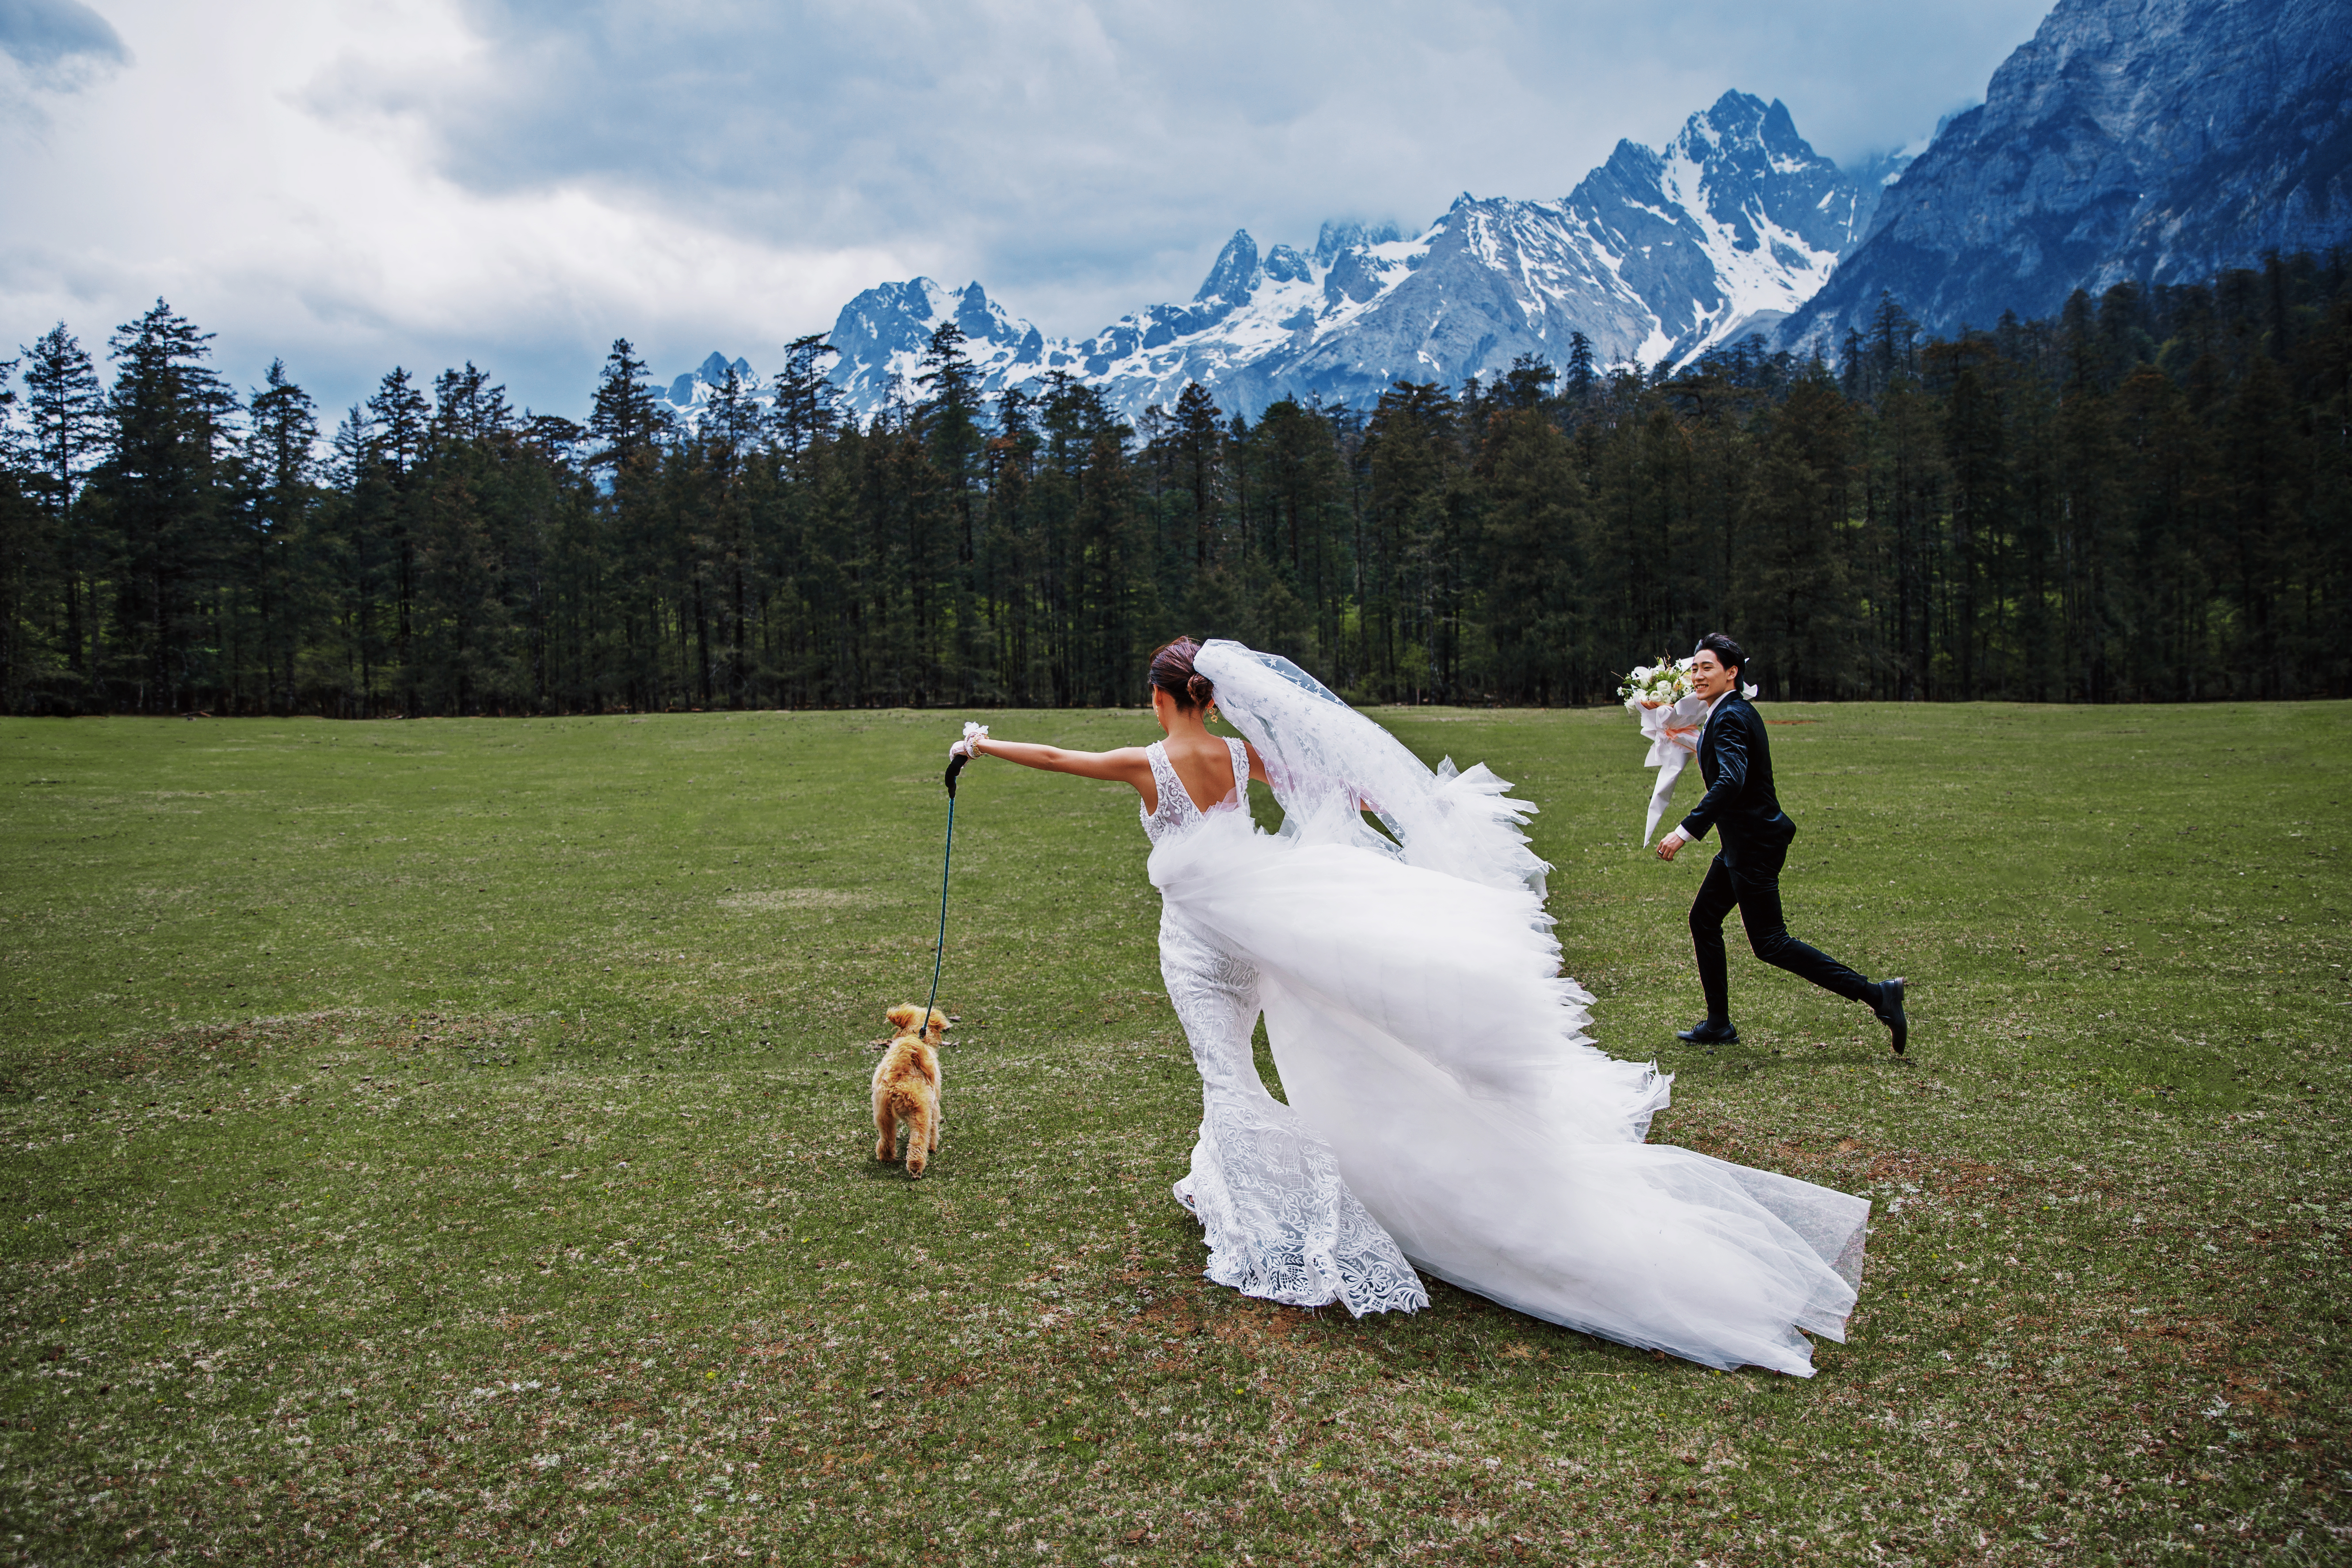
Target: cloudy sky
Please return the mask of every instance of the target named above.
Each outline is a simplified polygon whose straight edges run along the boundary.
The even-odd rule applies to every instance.
[[[1087,333],[1141,304],[1190,296],[1226,237],[1244,226],[1263,243],[1307,243],[1329,216],[1427,223],[1457,195],[1561,196],[1622,137],[1656,146],[1727,88],[1783,100],[1817,149],[1844,163],[1923,136],[1944,111],[1979,98],[1993,68],[2038,25],[2048,0],[1681,0],[1670,6],[1594,0],[0,0],[0,356],[63,319],[92,350],[159,295],[216,334],[219,367],[249,387],[274,354],[331,410],[349,405],[395,363],[425,374],[470,358],[508,383],[518,401],[576,416],[610,340],[628,335],[665,379],[717,347],[770,371],[788,337],[827,329],[845,300],[871,283],[926,273],[953,286],[977,277],[1006,308],[1055,333]]]

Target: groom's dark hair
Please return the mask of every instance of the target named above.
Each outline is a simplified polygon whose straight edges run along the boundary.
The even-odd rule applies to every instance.
[[[1728,670],[1735,670],[1745,666],[1746,657],[1739,644],[1727,635],[1720,632],[1711,632],[1699,638],[1695,651],[1711,651]]]

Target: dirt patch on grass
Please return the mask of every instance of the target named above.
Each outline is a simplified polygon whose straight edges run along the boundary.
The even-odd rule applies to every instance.
[[[49,1053],[20,1066],[17,1077],[31,1071],[76,1079],[123,1079],[194,1068],[236,1068],[322,1054],[353,1057],[380,1054],[398,1058],[420,1058],[434,1053],[506,1058],[528,1039],[540,1020],[529,1016],[459,1016],[430,1011],[398,1016],[363,1010],[324,1010],[299,1015],[187,1026],[141,1040],[101,1048]]]
[[[880,907],[885,901],[883,895],[873,890],[811,888],[796,888],[728,894],[716,899],[717,907],[732,914],[751,914],[783,911],[865,910]]]

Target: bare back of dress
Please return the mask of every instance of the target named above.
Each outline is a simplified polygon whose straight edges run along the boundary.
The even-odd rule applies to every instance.
[[[1244,808],[1244,789],[1248,773],[1246,748],[1242,741],[1227,739],[1233,771],[1234,785],[1224,796],[1204,810],[1195,804],[1167,753],[1164,742],[1155,742],[1145,749],[1153,773],[1157,803],[1152,808],[1139,807],[1146,836],[1157,846],[1165,837],[1184,831],[1214,813]]]

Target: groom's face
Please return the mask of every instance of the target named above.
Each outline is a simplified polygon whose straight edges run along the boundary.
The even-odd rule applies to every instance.
[[[1736,668],[1727,669],[1714,651],[1702,648],[1695,654],[1689,673],[1694,692],[1703,700],[1711,702],[1718,696],[1730,689]]]

